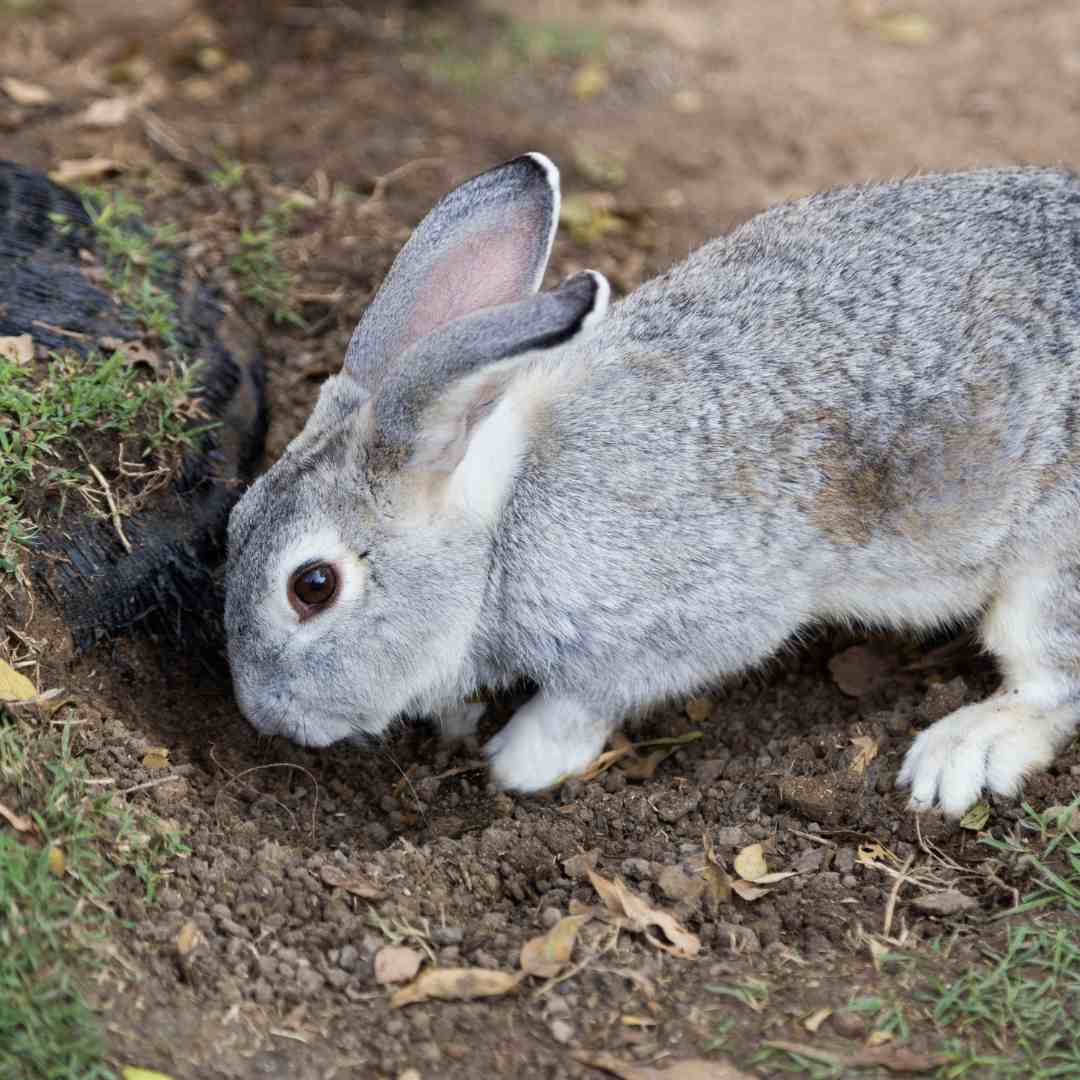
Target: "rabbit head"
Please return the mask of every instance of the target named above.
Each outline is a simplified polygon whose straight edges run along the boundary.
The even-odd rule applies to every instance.
[[[253,726],[307,745],[324,745],[359,734],[377,734],[403,712],[427,712],[459,699],[471,686],[469,653],[489,571],[491,537],[527,443],[529,422],[505,391],[523,369],[589,327],[605,310],[609,289],[601,275],[584,271],[550,292],[538,293],[558,221],[558,171],[545,157],[531,153],[482,174],[449,193],[414,231],[352,336],[341,373],[327,380],[305,429],[235,507],[230,520],[226,615],[230,660],[238,702]]]

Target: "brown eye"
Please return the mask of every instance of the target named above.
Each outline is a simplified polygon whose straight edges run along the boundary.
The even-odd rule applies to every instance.
[[[289,589],[289,601],[302,619],[310,617],[329,604],[337,593],[338,581],[336,570],[330,564],[322,563],[300,569],[291,579]]]

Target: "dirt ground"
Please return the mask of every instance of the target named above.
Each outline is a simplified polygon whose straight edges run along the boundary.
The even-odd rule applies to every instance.
[[[115,901],[125,923],[106,971],[89,991],[104,1019],[111,1062],[156,1068],[180,1078],[597,1076],[576,1054],[605,1052],[638,1064],[724,1055],[755,1076],[779,1075],[776,1059],[754,1060],[764,1039],[810,1039],[801,1021],[820,1007],[837,1010],[817,1036],[841,1050],[862,1045],[871,1022],[842,1008],[861,993],[910,1003],[924,973],[919,964],[878,972],[867,934],[901,939],[911,954],[948,933],[950,946],[933,964],[961,971],[987,939],[980,917],[1007,906],[1023,871],[999,866],[991,886],[974,832],[925,821],[923,843],[892,782],[914,729],[994,686],[995,674],[969,644],[825,633],[741,682],[658,712],[630,737],[641,740],[698,733],[641,779],[619,766],[538,797],[517,798],[490,791],[476,746],[446,747],[420,725],[373,751],[341,747],[316,753],[255,736],[237,712],[220,658],[163,655],[157,644],[127,640],[78,658],[58,640],[43,641],[42,683],[65,686],[80,700],[78,747],[91,772],[182,827],[188,848],[149,903],[143,882],[119,877]],[[124,169],[113,182],[140,195],[151,220],[177,222],[190,260],[212,279],[223,269],[215,237],[257,216],[267,192],[301,194],[285,243],[304,327],[258,323],[270,367],[272,458],[301,427],[320,379],[336,369],[355,321],[410,227],[452,182],[524,150],[542,149],[560,164],[571,215],[557,239],[551,279],[594,265],[623,290],[771,202],[839,183],[947,167],[1032,161],[1080,166],[1080,13],[1067,0],[962,0],[928,3],[607,0],[434,4],[259,0],[56,3],[0,6],[0,71],[51,90],[51,102],[33,107],[0,97],[0,154],[47,170],[68,159],[110,157]],[[503,997],[394,1008],[374,964],[386,944],[402,944],[441,966],[516,971],[522,944],[598,898],[587,869],[621,880],[701,940],[690,960],[596,917],[582,927],[567,977],[528,980]],[[702,869],[760,842],[770,871],[795,871],[755,900],[727,895]],[[977,910],[957,920],[920,912],[913,904],[932,872],[931,849],[955,864],[949,878],[978,898]],[[1080,754],[1075,745],[1026,791],[1036,805],[1067,804],[1080,785]],[[95,99],[143,92],[145,105],[117,125],[86,126],[84,112]],[[901,888],[866,852],[873,844],[929,870]],[[243,163],[259,184],[208,184],[213,164]],[[907,1046],[934,1051],[938,1033],[914,1023]],[[995,805],[991,826],[1007,830],[1020,809]],[[144,763],[151,747],[168,748],[168,773]],[[204,941],[187,953],[176,942],[190,922]],[[488,736],[513,704],[498,701],[483,724]]]

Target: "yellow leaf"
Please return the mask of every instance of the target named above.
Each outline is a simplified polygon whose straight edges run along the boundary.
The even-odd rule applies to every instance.
[[[761,843],[755,843],[743,848],[736,856],[734,862],[734,869],[739,876],[747,881],[753,882],[767,874],[768,868],[764,858],[763,849]]]
[[[803,1019],[803,1027],[810,1032],[816,1034],[822,1023],[831,1016],[834,1010],[829,1007],[824,1007],[816,1010]]]
[[[169,751],[167,747],[153,747],[147,751],[142,760],[142,764],[146,767],[152,769],[164,769],[169,767]]]
[[[881,39],[889,43],[911,46],[919,46],[929,43],[936,35],[936,27],[926,16],[916,13],[900,12],[882,16],[876,20],[876,30]]]
[[[64,873],[66,861],[63,851],[58,847],[51,847],[48,852],[48,867],[50,872],[55,876],[62,877]]]
[[[960,819],[959,824],[961,828],[972,831],[978,831],[984,828],[990,817],[990,806],[984,801],[980,801],[971,807]]]
[[[167,1074],[153,1070],[130,1066],[122,1067],[121,1074],[123,1080],[174,1080]]]
[[[37,691],[32,682],[25,676],[18,672],[5,662],[0,659],[0,701],[23,701],[31,699],[37,696]]]
[[[579,928],[589,919],[588,915],[577,915],[563,918],[545,934],[531,939],[522,946],[519,963],[522,971],[528,974],[546,978],[555,977],[569,961]]]
[[[600,94],[608,88],[609,82],[608,74],[604,68],[595,64],[589,64],[580,69],[575,76],[573,82],[573,92],[579,99],[586,100]]]

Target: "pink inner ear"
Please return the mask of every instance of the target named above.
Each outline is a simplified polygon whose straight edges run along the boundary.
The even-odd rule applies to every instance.
[[[419,339],[455,319],[484,308],[512,302],[521,299],[533,290],[531,255],[534,246],[532,230],[523,223],[498,230],[475,231],[437,260],[413,298],[413,311],[405,327],[401,342],[402,352]]]

